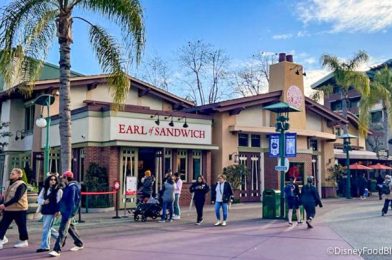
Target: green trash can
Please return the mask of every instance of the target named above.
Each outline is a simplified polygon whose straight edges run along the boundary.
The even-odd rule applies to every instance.
[[[378,192],[377,187],[377,181],[372,179],[370,183],[370,192]]]
[[[263,218],[268,219],[275,219],[279,217],[280,215],[280,196],[281,192],[279,190],[267,189],[263,191],[263,199],[262,208]]]

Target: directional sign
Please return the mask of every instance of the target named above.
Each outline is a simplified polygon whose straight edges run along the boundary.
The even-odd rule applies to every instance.
[[[283,166],[277,165],[276,167],[275,165],[275,170],[278,171],[282,171],[287,172],[289,168],[288,166]]]

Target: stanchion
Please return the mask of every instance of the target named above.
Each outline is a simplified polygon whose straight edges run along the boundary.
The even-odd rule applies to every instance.
[[[115,194],[116,197],[115,202],[115,210],[116,214],[113,218],[113,219],[117,219],[122,218],[118,215],[119,201],[119,189]]]

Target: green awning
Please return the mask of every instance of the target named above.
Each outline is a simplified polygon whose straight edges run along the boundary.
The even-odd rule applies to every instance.
[[[285,102],[279,102],[277,103],[263,107],[263,109],[268,110],[272,112],[278,113],[291,112],[300,112],[300,110],[295,107],[292,106]]]

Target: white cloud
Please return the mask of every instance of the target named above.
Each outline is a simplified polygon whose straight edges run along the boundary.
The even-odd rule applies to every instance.
[[[369,32],[382,31],[392,26],[392,0],[358,0],[354,1],[342,0],[307,0],[299,4],[298,3],[297,13],[304,23],[316,22],[329,23],[332,25],[332,32],[340,32],[344,31],[357,32]]]
[[[277,35],[273,35],[272,38],[275,40],[284,40],[292,38],[294,36],[291,34],[281,34]]]

